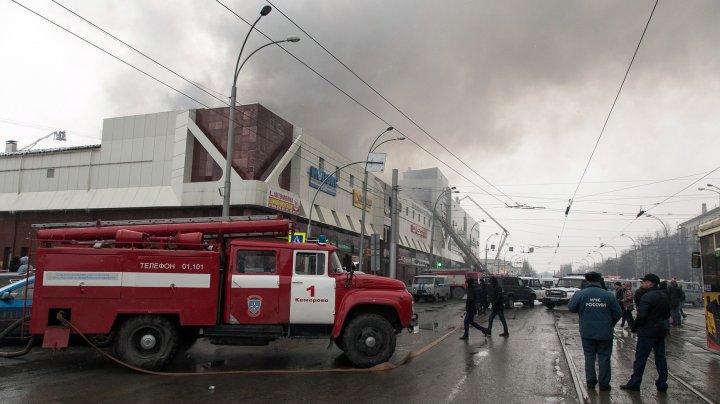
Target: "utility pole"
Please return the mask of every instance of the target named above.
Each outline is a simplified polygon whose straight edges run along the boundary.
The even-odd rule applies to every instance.
[[[397,207],[398,205],[398,169],[392,169],[392,189],[391,193],[392,197],[391,206],[391,218],[390,241],[390,256],[389,277],[395,279],[397,275],[396,273],[397,261],[397,242],[399,231],[399,216]]]

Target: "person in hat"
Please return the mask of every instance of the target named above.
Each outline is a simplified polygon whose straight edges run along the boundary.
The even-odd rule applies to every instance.
[[[622,311],[619,303],[612,292],[605,290],[601,287],[602,275],[596,272],[585,273],[585,279],[587,283],[587,287],[575,293],[568,304],[568,311],[579,314],[579,325],[585,361],[585,374],[587,387],[593,390],[599,381],[599,388],[602,392],[611,390],[610,382],[611,378],[611,357],[613,345],[613,328],[622,316]],[[596,362],[598,363],[599,379],[595,369]]]
[[[478,309],[477,305],[479,304],[479,291],[476,284],[475,279],[467,278],[466,281],[467,291],[466,306],[464,322],[464,334],[459,338],[462,340],[468,340],[469,337],[468,332],[471,325],[482,332],[483,334],[487,335],[487,330],[474,321],[474,317]]]
[[[670,315],[670,307],[668,293],[658,288],[660,280],[656,274],[648,273],[642,279],[641,287],[646,291],[641,295],[637,308],[637,314],[633,328],[633,332],[637,332],[637,340],[635,358],[633,365],[633,373],[627,383],[619,387],[624,390],[639,391],[644,371],[650,352],[654,350],[656,368],[658,375],[655,384],[658,392],[667,392],[668,386],[667,382],[668,374],[667,360],[665,350],[665,340],[666,332],[664,322]]]

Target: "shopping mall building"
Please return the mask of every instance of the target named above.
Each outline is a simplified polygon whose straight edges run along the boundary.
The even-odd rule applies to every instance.
[[[39,150],[17,151],[15,142],[7,141],[5,153],[0,153],[0,245],[2,252],[2,269],[7,269],[10,257],[32,254],[32,224],[159,218],[179,218],[221,216],[223,198],[229,108],[175,111],[104,119],[101,145]],[[335,173],[338,168],[355,161],[334,151],[258,103],[239,107],[232,157],[231,215],[282,214],[298,221],[298,231],[306,231],[308,219],[312,215],[312,237],[323,233],[344,254],[358,261],[362,202],[363,164],[351,165]],[[398,278],[406,280],[430,264],[430,244],[433,205],[438,207],[433,255],[446,266],[467,266],[463,249],[457,247],[463,238],[477,256],[477,234],[469,237],[468,232],[476,223],[449,194],[440,195],[448,186],[447,180],[437,168],[401,172],[399,202]],[[371,265],[366,248],[365,272],[388,274],[391,186],[370,174],[365,223],[365,235],[379,234],[379,263]]]

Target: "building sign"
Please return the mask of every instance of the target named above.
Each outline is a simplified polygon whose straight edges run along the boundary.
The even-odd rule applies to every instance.
[[[300,215],[301,208],[300,199],[292,193],[285,191],[279,191],[268,187],[267,198],[267,207],[290,214],[296,215]]]
[[[411,232],[412,233],[419,236],[423,238],[427,238],[427,236],[428,230],[425,228],[419,225],[413,223],[410,228]]]
[[[332,196],[336,196],[337,188],[337,177],[333,176],[330,174],[312,165],[309,170],[309,186],[316,189],[319,189],[320,191]],[[322,183],[322,188],[319,187]]]
[[[357,208],[362,209],[362,191],[353,190],[353,205]],[[366,198],[366,212],[370,212],[371,211],[372,203],[372,199],[370,198]]]
[[[398,256],[398,263],[401,264],[407,265],[408,264],[412,264],[412,258],[405,256]]]

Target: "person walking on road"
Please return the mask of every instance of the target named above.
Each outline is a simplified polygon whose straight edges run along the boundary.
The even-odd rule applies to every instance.
[[[603,289],[600,284],[602,280],[601,275],[595,271],[584,274],[589,286],[574,294],[568,305],[568,311],[579,314],[579,326],[585,360],[585,374],[587,387],[593,390],[599,381],[599,388],[602,392],[611,390],[610,382],[611,378],[611,359],[613,344],[613,328],[622,316],[622,311],[619,303],[612,293]],[[598,361],[599,379],[595,369],[596,362]]]
[[[503,326],[504,332],[499,336],[508,337],[509,335],[507,324],[504,313],[503,304],[503,289],[499,284],[497,278],[493,276],[489,277],[488,297],[492,305],[491,312],[489,318],[486,336],[491,336],[493,321],[496,316],[498,316]]]
[[[479,299],[480,291],[476,284],[475,279],[469,278],[466,279],[467,293],[464,323],[464,334],[459,338],[462,340],[468,340],[469,337],[468,332],[471,325],[482,332],[484,335],[488,333],[487,329],[481,326],[474,321],[474,317],[479,308]]]
[[[480,309],[479,313],[484,314],[489,306],[488,299],[488,286],[484,278],[480,278],[478,287],[479,291],[479,299],[478,304]]]
[[[648,273],[642,279],[641,288],[647,290],[640,296],[633,332],[637,332],[637,341],[633,372],[628,382],[619,387],[624,390],[639,391],[648,357],[652,350],[655,354],[655,361],[658,377],[655,383],[658,392],[667,392],[668,386],[667,382],[668,374],[667,360],[665,349],[665,339],[666,333],[664,322],[670,315],[670,306],[667,292],[658,288],[660,280],[656,274]]]
[[[621,324],[621,328],[624,328],[627,320],[628,327],[633,328],[634,322],[632,311],[634,310],[634,294],[632,290],[632,284],[629,282],[625,282],[623,290],[623,296],[620,302],[623,310],[623,314]]]
[[[672,322],[674,327],[681,327],[681,316],[680,312],[681,306],[685,299],[684,292],[678,285],[677,280],[672,280],[668,288],[669,298],[671,313]]]

